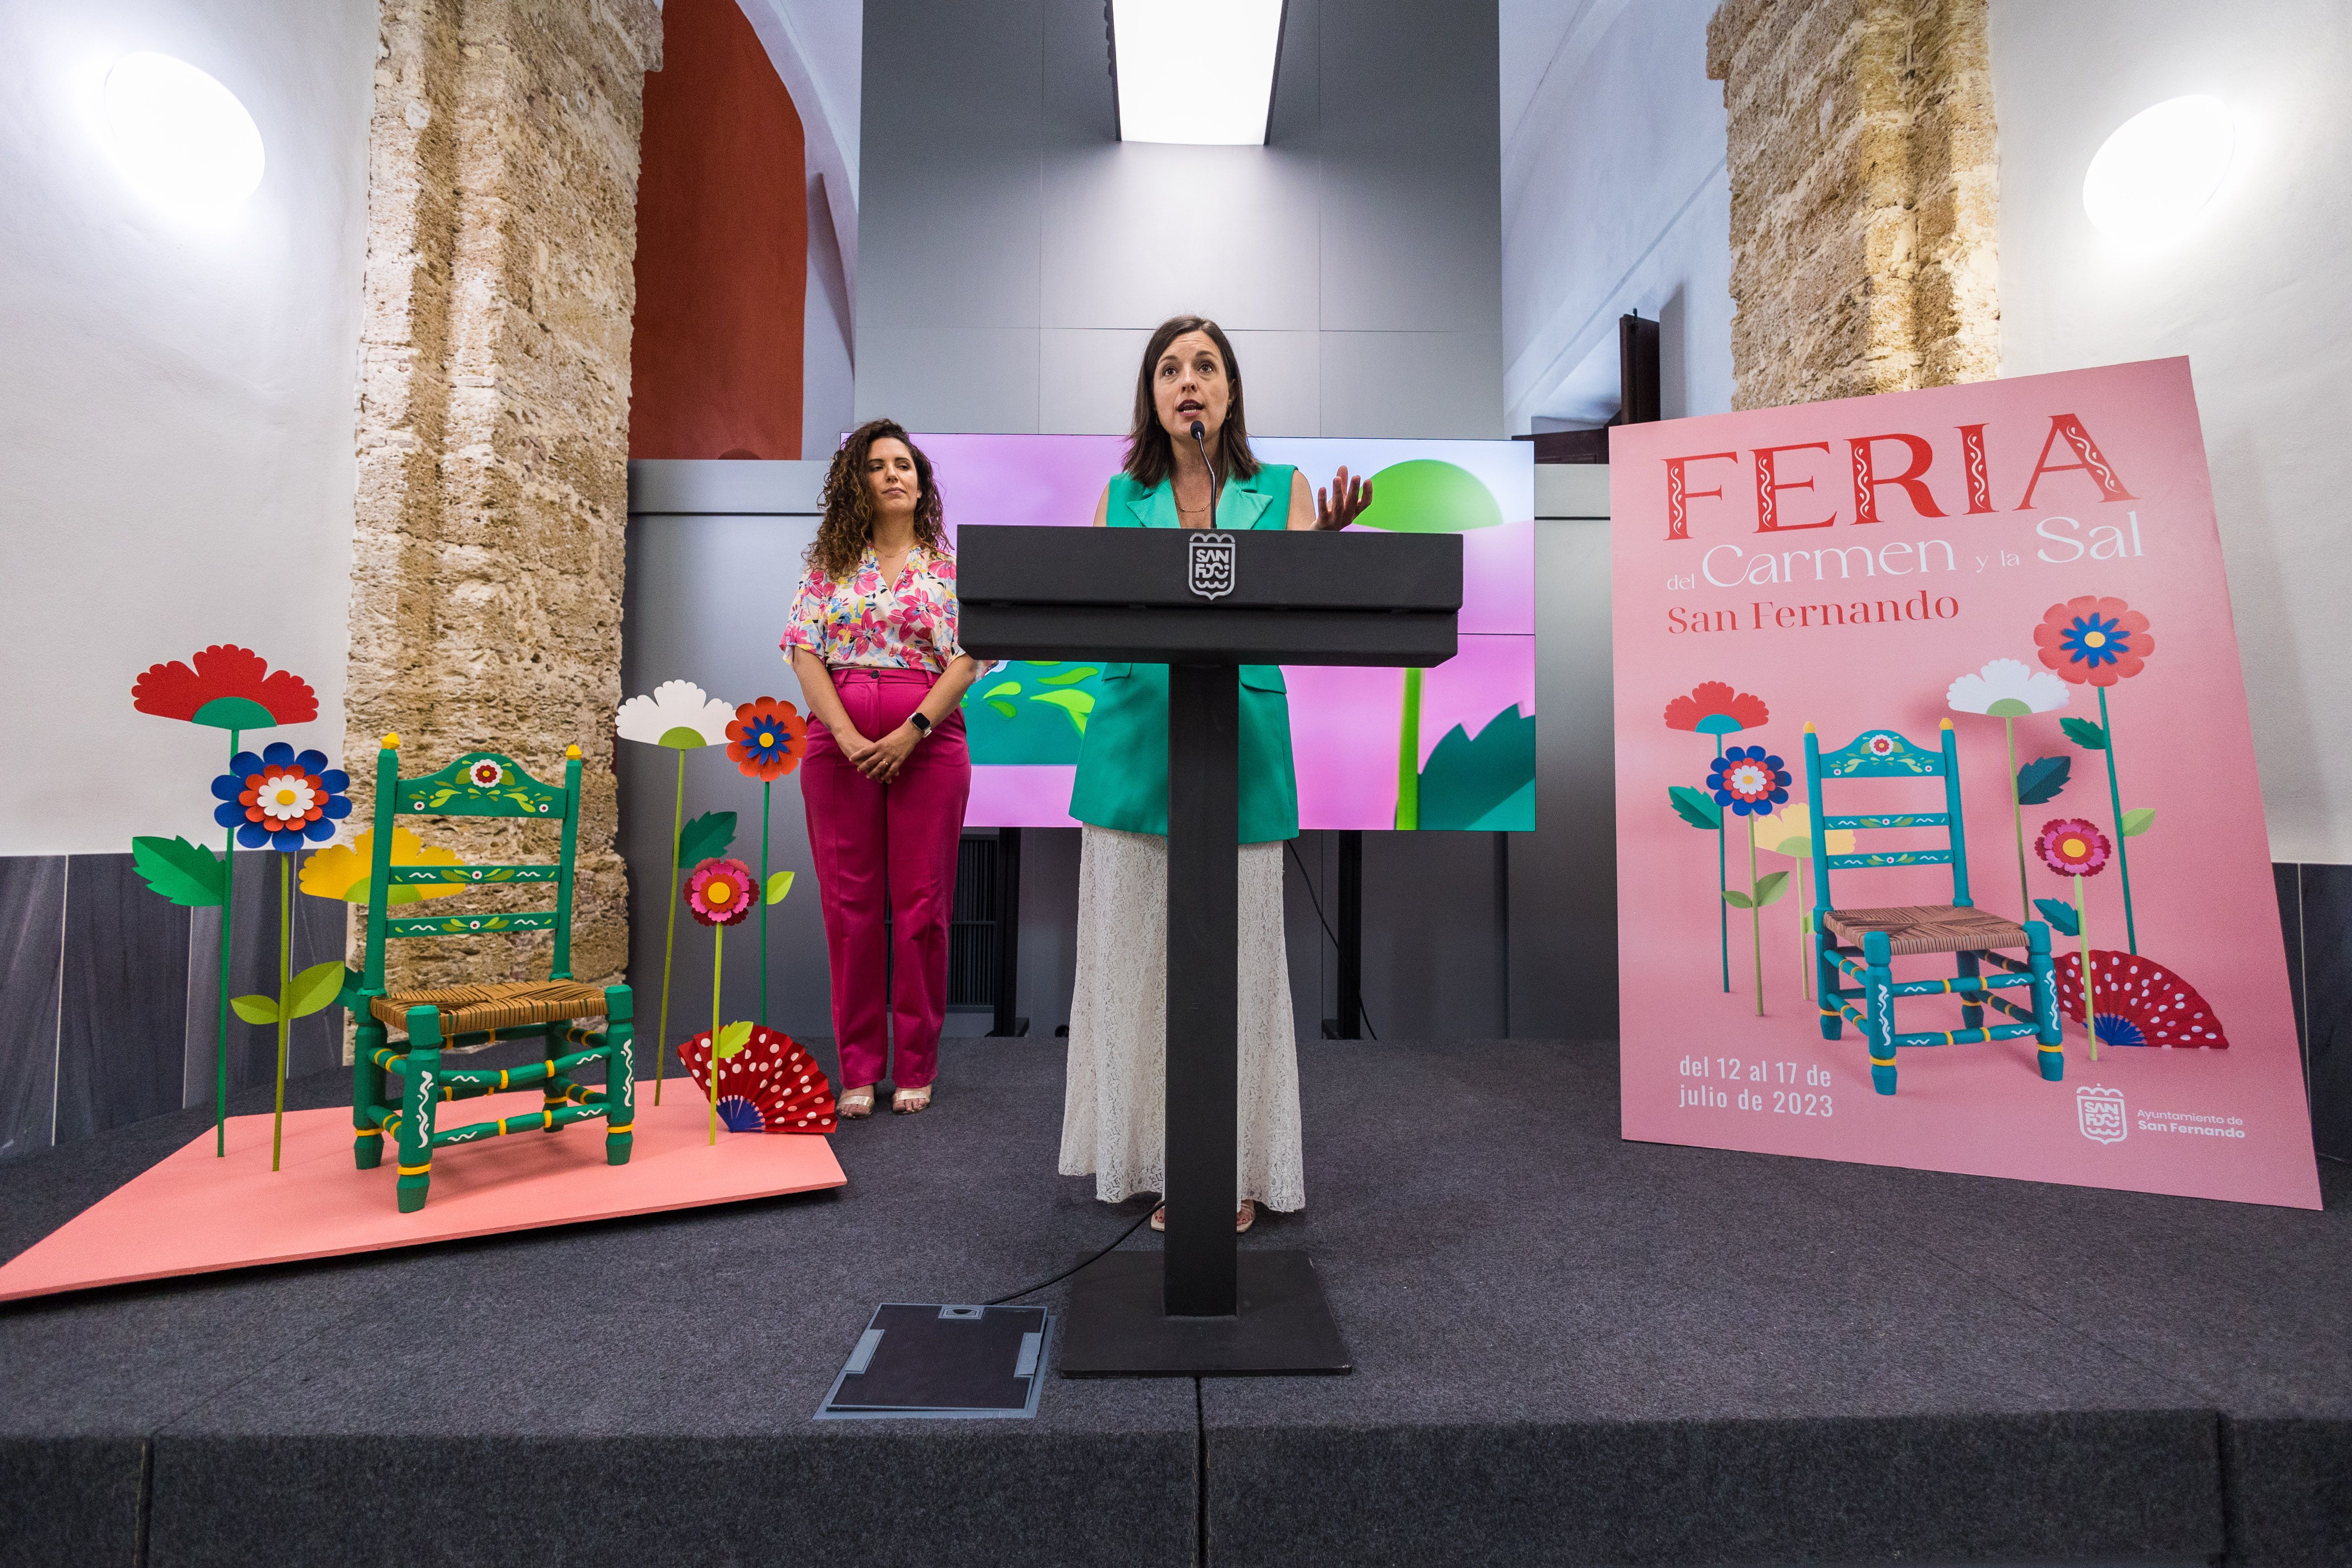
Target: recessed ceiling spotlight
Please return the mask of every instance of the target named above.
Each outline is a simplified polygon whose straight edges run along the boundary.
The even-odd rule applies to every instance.
[[[212,77],[188,63],[160,53],[142,51],[125,56],[110,69],[101,96],[108,148],[127,174],[148,195],[166,205],[209,210],[233,205],[250,195],[261,180],[265,161],[263,142],[255,121],[236,95]]]
[[[2132,117],[2108,137],[2090,163],[2083,184],[2083,203],[2091,222],[2110,237],[2144,246],[2177,238],[2215,194],[2229,171],[2234,148],[2234,125],[2227,106],[2209,95],[2189,95],[2163,101]]]
[[[1111,0],[1111,37],[1120,141],[1255,146],[1265,142],[1285,10],[1284,0]]]

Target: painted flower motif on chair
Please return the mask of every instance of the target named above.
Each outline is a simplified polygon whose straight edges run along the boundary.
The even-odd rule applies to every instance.
[[[2085,595],[2050,607],[2033,633],[2042,662],[2069,683],[2107,687],[2138,674],[2155,649],[2147,617],[2119,599]]]
[[[1737,816],[1769,816],[1776,806],[1787,804],[1792,777],[1779,756],[1769,755],[1761,744],[1750,747],[1731,746],[1711,767],[1707,782],[1717,805],[1729,807]]]
[[[2004,718],[2025,717],[2065,707],[2071,700],[2066,682],[2054,674],[2032,669],[2019,659],[1997,658],[1986,663],[1979,671],[1957,678],[1948,688],[1947,702],[1954,711]]]
[[[702,860],[692,871],[684,896],[697,921],[706,926],[730,926],[741,922],[756,905],[755,880],[748,866],[730,857]]]
[[[337,823],[352,813],[347,773],[328,767],[325,753],[310,749],[297,754],[289,743],[271,742],[261,753],[241,752],[232,759],[231,771],[213,780],[213,793],[221,803],[215,810],[215,822],[236,830],[237,842],[247,848],[268,847],[281,852],[298,850],[307,843],[324,843],[334,837]]]
[[[793,772],[805,754],[806,720],[792,702],[763,696],[736,708],[734,717],[726,727],[728,754],[745,776],[770,783]]]
[[[2111,841],[2086,819],[2066,818],[2046,822],[2034,843],[2035,853],[2053,872],[2064,876],[2078,878],[2097,874],[2105,867],[2113,852]]]
[[[484,758],[476,761],[467,771],[468,781],[477,788],[486,790],[496,789],[503,783],[505,775],[503,767],[494,760]]]
[[[266,661],[251,650],[231,645],[214,645],[194,655],[189,662],[173,661],[152,666],[133,683],[133,707],[139,711],[226,730],[259,729],[310,721],[318,718],[318,698],[308,682],[286,670],[268,671]]]
[[[1664,711],[1667,728],[1718,735],[1759,727],[1769,721],[1769,708],[1763,700],[1719,681],[1700,682],[1688,695],[1672,699]]]
[[[724,743],[733,710],[693,683],[679,679],[660,684],[650,696],[635,696],[622,703],[615,716],[619,738],[682,751]]]

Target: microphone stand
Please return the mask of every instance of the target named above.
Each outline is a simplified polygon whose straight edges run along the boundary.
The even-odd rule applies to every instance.
[[[1205,428],[1202,421],[1196,419],[1191,423],[1190,433],[1195,441],[1212,484],[1211,519],[1207,526],[1210,531],[1216,530],[1218,503],[1221,498],[1221,477],[1215,464],[1211,461],[1205,447]]]

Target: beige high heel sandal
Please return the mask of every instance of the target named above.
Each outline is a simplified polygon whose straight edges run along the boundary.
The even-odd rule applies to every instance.
[[[845,1090],[837,1101],[837,1114],[841,1120],[866,1119],[872,1115],[875,1108],[875,1094],[872,1085],[862,1088]]]

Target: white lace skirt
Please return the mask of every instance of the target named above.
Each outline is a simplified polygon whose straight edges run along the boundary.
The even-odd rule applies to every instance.
[[[1083,827],[1075,993],[1070,1023],[1066,1106],[1059,1168],[1065,1175],[1095,1174],[1098,1198],[1110,1202],[1164,1190],[1167,847],[1165,837],[1087,826]],[[1239,858],[1238,1109],[1237,1196],[1282,1212],[1305,1205],[1297,1058],[1283,921],[1283,845],[1272,842],[1241,846]]]

